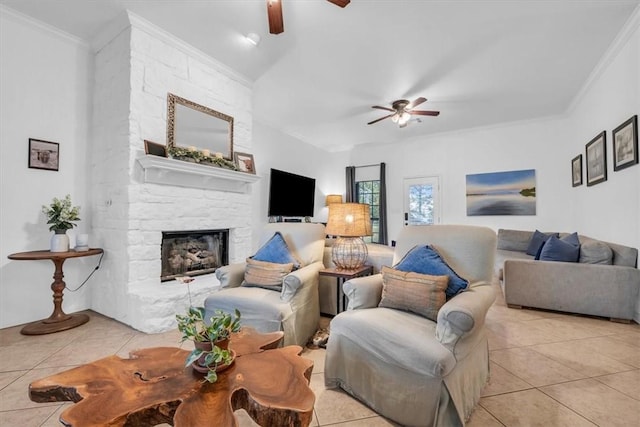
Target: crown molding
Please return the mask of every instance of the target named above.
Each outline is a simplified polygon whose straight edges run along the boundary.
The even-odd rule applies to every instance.
[[[246,87],[252,89],[253,83],[251,80],[205,53],[180,39],[174,35],[150,22],[128,10],[126,10],[106,26],[92,41],[91,45],[94,51],[98,52],[112,40],[131,27],[144,32],[170,46],[184,53],[188,56],[196,59]]]
[[[582,87],[572,101],[567,109],[566,113],[568,114],[572,112],[582,100],[591,87],[595,82],[605,71],[614,59],[626,45],[635,32],[639,30],[640,26],[640,5],[638,5],[631,14],[605,53],[601,58],[592,71]]]
[[[130,27],[129,20],[126,11],[124,11],[111,21],[93,37],[90,44],[94,52],[98,52],[102,49],[119,35]]]
[[[127,11],[128,18],[131,26],[144,32],[179,50],[189,56],[198,60],[206,65],[211,67],[223,74],[227,77],[243,85],[248,88],[252,88],[253,84],[251,80],[205,53],[182,40],[165,30],[129,11]]]
[[[3,17],[18,23],[27,25],[50,35],[53,35],[62,40],[76,45],[84,49],[90,50],[91,46],[86,42],[80,38],[64,31],[58,28],[17,11],[4,5],[0,4],[0,15]]]

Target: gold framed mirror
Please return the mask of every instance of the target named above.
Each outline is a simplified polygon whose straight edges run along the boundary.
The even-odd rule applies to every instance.
[[[208,151],[212,156],[220,152],[224,158],[233,161],[233,117],[227,115],[170,93],[167,94],[167,145],[170,150],[172,147],[183,148],[195,147],[197,151]]]

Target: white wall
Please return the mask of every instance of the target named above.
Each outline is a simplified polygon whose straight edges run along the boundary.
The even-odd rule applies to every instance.
[[[584,185],[575,189],[571,193],[570,205],[573,211],[573,218],[576,228],[586,230],[593,237],[629,245],[640,248],[640,165],[635,165],[619,171],[613,170],[613,129],[632,116],[640,113],[640,9],[639,7],[626,31],[621,32],[608,55],[602,58],[600,65],[593,73],[592,78],[576,101],[567,121],[570,133],[563,153],[567,159],[572,158],[579,154],[583,154],[583,166],[585,161],[585,144],[606,129],[607,147],[607,181],[591,187]],[[586,175],[582,179],[586,183]]]
[[[94,58],[95,70],[92,89],[93,93],[92,144],[90,152],[91,172],[88,177],[92,191],[93,223],[92,237],[95,245],[103,248],[105,254],[103,266],[90,285],[92,303],[91,308],[112,318],[125,319],[128,312],[126,285],[129,272],[129,264],[124,257],[126,250],[128,218],[128,207],[129,159],[130,155],[129,140],[129,128],[131,77],[129,51],[131,28],[126,28],[99,49]]]
[[[53,263],[49,261],[11,261],[6,258],[11,253],[49,248],[50,234],[41,206],[49,203],[53,197],[63,197],[70,193],[74,205],[81,206],[81,220],[72,233],[90,231],[91,212],[86,181],[87,176],[89,135],[88,129],[91,113],[90,85],[92,56],[87,46],[72,37],[22,16],[0,5],[0,61],[2,68],[0,75],[0,215],[0,328],[45,318],[53,312],[51,285],[53,272]],[[27,161],[28,138],[58,142],[60,149],[59,171],[29,169]],[[92,270],[97,261],[96,257],[69,260],[64,264],[65,281],[70,288],[76,288]],[[87,285],[76,293],[65,291],[63,308],[68,313],[89,308],[90,304]]]
[[[253,211],[254,249],[257,245],[257,241],[261,229],[268,220],[269,176],[271,168],[282,170],[316,179],[314,214],[312,221],[317,222],[327,222],[328,209],[325,205],[325,195],[330,194],[345,194],[345,169],[347,157],[345,153],[330,153],[292,137],[261,123],[254,122],[253,131],[253,152],[255,160],[257,173],[262,179],[254,185]]]
[[[385,161],[387,166],[387,180],[389,227],[389,239],[394,241],[403,225],[403,179],[424,176],[439,176],[441,188],[441,223],[451,223],[485,225],[494,228],[515,228],[566,229],[571,223],[566,215],[560,214],[552,207],[562,204],[570,187],[567,176],[565,159],[552,154],[557,146],[564,140],[565,131],[561,121],[551,119],[461,132],[435,136],[402,144],[390,144],[353,150],[351,160],[355,166]],[[471,174],[522,169],[536,169],[537,216],[466,216],[465,182],[466,174]]]
[[[603,60],[599,69],[569,112],[564,116],[462,131],[417,139],[408,143],[358,147],[351,151],[350,164],[360,165],[385,161],[387,165],[389,238],[394,240],[402,226],[402,179],[408,177],[437,175],[441,178],[442,198],[442,222],[485,225],[494,229],[503,228],[574,231],[594,237],[640,248],[640,164],[618,172],[613,172],[611,131],[622,122],[640,111],[640,44],[638,10]],[[470,174],[521,169],[536,169],[537,212],[536,216],[466,216],[465,175]],[[585,151],[585,144],[603,130],[607,130],[608,181],[597,186],[572,188],[571,183],[571,159]],[[424,119],[420,126],[428,126],[431,119]]]

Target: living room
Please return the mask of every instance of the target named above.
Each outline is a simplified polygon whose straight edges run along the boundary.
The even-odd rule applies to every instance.
[[[150,269],[145,250],[160,247],[157,238],[145,234],[155,220],[174,230],[196,211],[203,217],[218,213],[206,226],[234,229],[230,261],[241,261],[256,248],[259,231],[267,222],[269,170],[274,168],[316,178],[315,222],[326,222],[325,195],[344,193],[344,168],[348,165],[387,164],[389,237],[392,241],[403,227],[402,182],[406,177],[438,176],[441,184],[441,223],[532,230],[567,230],[636,248],[640,247],[640,166],[613,171],[611,155],[607,157],[608,181],[592,186],[571,187],[571,162],[599,132],[607,131],[607,150],[611,150],[612,130],[640,110],[639,10],[636,2],[627,2],[618,29],[605,45],[598,60],[585,71],[576,91],[559,113],[481,126],[461,125],[457,130],[415,137],[406,141],[380,142],[331,151],[304,142],[289,133],[253,119],[256,108],[251,93],[260,82],[251,82],[214,58],[209,58],[164,30],[132,14],[120,16],[98,36],[98,47],[11,8],[9,1],[1,11],[2,98],[1,155],[2,190],[0,328],[7,328],[44,318],[51,312],[50,262],[24,263],[7,260],[8,254],[48,247],[50,235],[40,208],[54,197],[72,196],[74,204],[82,207],[77,233],[89,233],[90,245],[103,247],[106,253],[99,271],[77,292],[65,292],[64,307],[68,313],[89,309],[144,331],[149,319],[139,317],[137,306],[151,285],[142,273]],[[219,195],[186,188],[165,189],[142,182],[142,171],[135,159],[144,155],[143,140],[166,142],[166,92],[178,93],[235,117],[234,150],[253,154],[259,179],[246,194]],[[465,175],[470,174],[523,169],[536,170],[537,212],[535,216],[466,216]],[[27,168],[25,155],[29,138],[60,142],[60,168],[57,172]],[[96,259],[77,259],[65,270],[65,281],[74,290],[95,267]],[[539,70],[553,71],[566,80],[560,64],[543,64]],[[159,196],[174,198],[171,203],[158,204]],[[384,100],[372,99],[366,102],[365,109]]]

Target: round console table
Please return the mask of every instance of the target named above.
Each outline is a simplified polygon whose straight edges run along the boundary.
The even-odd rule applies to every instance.
[[[53,277],[54,281],[51,285],[53,296],[54,310],[49,318],[28,324],[22,328],[21,333],[25,335],[39,335],[57,332],[73,328],[81,325],[89,321],[89,316],[85,314],[66,314],[62,309],[63,295],[63,291],[66,285],[63,279],[63,264],[67,258],[77,258],[102,254],[103,250],[99,248],[92,248],[88,250],[80,252],[71,251],[65,252],[51,252],[47,250],[34,251],[15,253],[8,256],[9,259],[16,260],[51,260],[55,266],[55,271]]]

